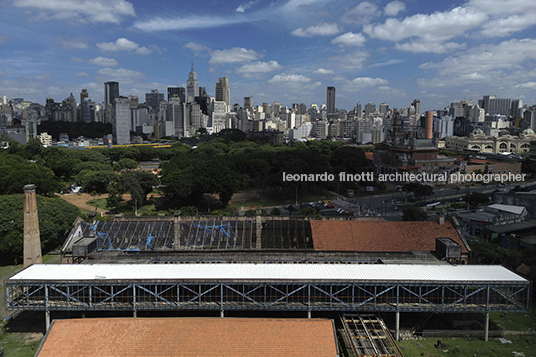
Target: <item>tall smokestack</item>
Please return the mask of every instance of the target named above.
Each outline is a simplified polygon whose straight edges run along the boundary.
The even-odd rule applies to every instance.
[[[23,266],[26,267],[35,264],[42,263],[41,243],[40,240],[39,224],[36,199],[35,186],[30,184],[24,186],[24,227]]]
[[[433,137],[433,111],[426,111],[425,124],[425,138],[428,139],[432,139]]]

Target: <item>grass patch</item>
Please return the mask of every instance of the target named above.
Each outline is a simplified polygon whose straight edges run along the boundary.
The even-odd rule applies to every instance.
[[[34,356],[44,336],[42,332],[6,332],[5,329],[8,324],[9,323],[3,320],[8,316],[14,315],[15,311],[5,309],[3,302],[0,306],[0,348],[4,348],[5,357],[30,357]],[[5,298],[5,280],[23,269],[23,265],[13,265],[9,266],[0,266],[0,295],[3,301]],[[60,262],[61,258],[59,255],[43,255],[43,263],[52,264]],[[44,312],[42,315],[42,321],[44,325]]]
[[[496,324],[503,330],[512,331],[517,331],[536,330],[536,311],[533,307],[529,313],[519,312],[510,312],[506,313],[496,312],[490,312],[490,319]],[[536,339],[535,341],[535,350],[536,348]]]
[[[485,356],[492,357],[496,357],[513,356],[513,352],[523,352],[526,357],[532,356],[536,356],[535,352],[536,342],[534,335],[527,335],[523,336],[508,336],[505,338],[513,342],[510,344],[503,344],[496,338],[490,339],[486,342],[480,339],[446,338],[430,338],[419,340],[408,340],[399,342],[398,344],[404,357],[434,357],[457,356],[463,357],[475,355],[481,357]],[[437,342],[439,339],[442,343],[448,346],[438,349],[434,346]]]

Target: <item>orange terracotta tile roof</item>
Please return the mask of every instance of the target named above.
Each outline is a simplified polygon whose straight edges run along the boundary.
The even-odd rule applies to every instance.
[[[366,152],[365,154],[366,158],[372,161],[373,159],[373,152]]]
[[[98,318],[94,319],[77,319],[55,320],[37,357],[52,357],[63,356],[90,357],[103,356],[109,357],[124,356],[132,357],[141,356],[249,356],[308,356],[336,356],[337,352],[332,321],[327,319],[279,319],[257,318]]]
[[[435,238],[440,237],[449,237],[462,246],[462,252],[468,252],[456,230],[449,221],[442,225],[438,223],[429,221],[415,222],[401,222],[381,221],[377,222],[357,221],[330,221],[312,220],[311,224],[314,248],[317,251],[345,251],[368,252],[399,252],[422,251],[435,251]]]

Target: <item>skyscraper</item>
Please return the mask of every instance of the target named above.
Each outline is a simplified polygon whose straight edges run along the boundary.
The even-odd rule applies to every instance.
[[[335,106],[335,87],[331,86],[327,87],[327,99],[326,101],[328,117],[330,114],[334,114],[336,113]]]
[[[187,103],[192,103],[195,101],[195,97],[199,97],[199,82],[197,78],[197,74],[194,71],[193,65],[192,63],[191,71],[188,76],[187,85]]]
[[[105,82],[104,85],[104,98],[105,108],[108,108],[108,104],[109,105],[113,104],[114,100],[119,97],[119,83],[117,82]]]
[[[113,133],[116,143],[120,145],[125,144],[130,144],[131,116],[129,99],[126,97],[116,97],[113,104],[112,127]]]
[[[415,115],[418,117],[420,117],[421,113],[421,103],[419,99],[414,99],[412,105],[415,109]]]
[[[157,89],[152,89],[150,93],[146,93],[146,105],[151,108],[155,110],[159,109],[159,103],[164,100],[164,95],[163,93],[159,93]]]
[[[181,103],[185,103],[185,88],[183,87],[168,87],[167,91],[168,95],[168,96],[167,100],[170,101],[173,97],[179,98],[180,102]]]
[[[230,94],[229,79],[226,77],[222,77],[224,78],[219,78],[219,82],[217,83],[216,84],[216,101],[222,101],[226,103],[227,105],[228,111],[230,107]]]
[[[244,107],[245,109],[249,109],[253,108],[253,97],[244,97]]]

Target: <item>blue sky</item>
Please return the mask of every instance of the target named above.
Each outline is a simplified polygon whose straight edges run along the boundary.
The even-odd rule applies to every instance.
[[[18,96],[43,104],[48,96],[60,101],[73,93],[78,100],[81,88],[88,88],[91,100],[103,102],[103,82],[113,80],[119,81],[121,95],[138,95],[143,102],[152,88],[165,93],[168,86],[184,86],[193,61],[201,85],[213,96],[218,77],[228,76],[231,88],[231,102],[243,104],[243,96],[253,96],[255,105],[277,101],[289,106],[293,103],[326,103],[326,86],[336,86],[338,108],[352,109],[358,102],[388,103],[392,108],[408,107],[415,97],[421,100],[423,110],[441,109],[452,102],[465,99],[477,100],[490,93],[500,98],[523,99],[525,104],[534,105],[536,98],[536,0],[475,0],[457,1],[423,0],[389,1],[307,0],[214,0],[198,1],[54,0],[0,0],[0,94],[10,98]]]

